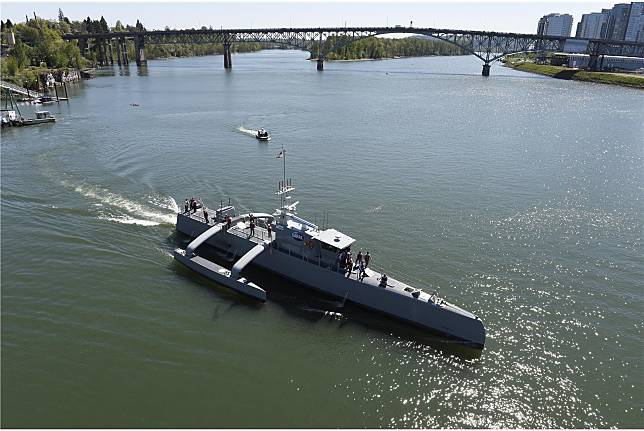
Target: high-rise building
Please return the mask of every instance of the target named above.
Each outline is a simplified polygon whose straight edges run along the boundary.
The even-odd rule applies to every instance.
[[[629,41],[644,42],[644,2],[633,2],[630,6],[630,12],[624,39],[625,41]]]
[[[576,37],[594,39],[606,38],[608,27],[609,15],[605,13],[595,12],[594,13],[584,14],[583,13],[582,18],[577,27]]]
[[[576,37],[585,38],[603,38],[607,39],[644,42],[644,2],[633,2],[629,4],[627,3],[615,4],[611,9],[604,9],[600,12],[591,13],[582,15],[582,19],[578,24],[576,33]]]
[[[572,23],[573,17],[569,14],[563,14],[553,13],[543,16],[538,23],[537,34],[540,35],[557,36],[570,37],[572,28]]]
[[[624,3],[615,5],[610,9],[602,9],[602,13],[609,15],[606,37],[607,39],[620,40],[624,40],[626,31],[628,24],[631,6],[630,4]]]

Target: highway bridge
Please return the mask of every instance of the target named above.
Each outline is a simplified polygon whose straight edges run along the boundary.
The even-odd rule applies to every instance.
[[[135,47],[136,65],[146,64],[145,44],[204,43],[215,43],[222,44],[224,49],[223,55],[224,69],[232,68],[231,46],[236,43],[245,42],[264,42],[297,48],[308,51],[317,58],[317,70],[323,70],[325,57],[328,53],[365,38],[382,35],[396,34],[422,35],[450,43],[477,57],[483,62],[482,75],[489,76],[491,63],[507,55],[522,52],[561,52],[565,47],[574,47],[573,52],[589,54],[591,68],[598,68],[600,56],[609,55],[644,57],[644,43],[599,39],[583,39],[541,35],[482,31],[441,29],[395,26],[397,27],[347,27],[236,29],[164,30],[69,34],[62,36],[67,40],[78,40],[82,49],[88,49],[91,44],[98,49],[100,64],[113,64],[115,53],[118,64],[128,64],[126,40],[133,39]]]

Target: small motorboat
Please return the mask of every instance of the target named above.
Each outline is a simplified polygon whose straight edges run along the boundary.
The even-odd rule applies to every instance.
[[[48,95],[45,95],[40,98],[40,103],[43,104],[53,104],[55,101],[56,100],[52,97]]]
[[[269,132],[262,128],[261,129],[257,131],[256,138],[261,141],[269,141],[271,138]]]
[[[53,117],[49,111],[35,111],[36,117],[35,119],[23,119],[20,123],[22,126],[39,124],[46,123],[51,123],[55,122],[55,117]]]

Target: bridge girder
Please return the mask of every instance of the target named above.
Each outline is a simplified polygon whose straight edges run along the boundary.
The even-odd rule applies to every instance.
[[[193,30],[167,30],[65,35],[66,40],[112,39],[119,38],[145,38],[145,44],[194,43],[198,44],[209,43],[232,44],[242,42],[255,42],[272,43],[290,46],[312,52],[320,41],[325,42],[333,40],[333,46],[326,43],[322,44],[322,51],[318,53],[322,58],[333,49],[340,49],[349,44],[368,37],[396,33],[403,33],[429,36],[452,44],[477,57],[488,64],[512,53],[542,51],[555,52],[563,50],[565,41],[570,38],[525,34],[425,28],[397,27],[346,27],[344,28],[300,28]],[[578,39],[588,43],[582,52],[593,55],[617,55],[637,57],[644,57],[644,43],[590,39]]]

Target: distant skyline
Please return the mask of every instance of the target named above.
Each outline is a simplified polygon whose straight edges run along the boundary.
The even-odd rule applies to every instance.
[[[59,7],[70,20],[81,20],[89,16],[94,20],[104,16],[111,27],[118,19],[124,24],[134,24],[138,18],[147,29],[208,27],[219,28],[280,27],[357,26],[409,26],[411,20],[415,27],[426,27],[528,33],[536,33],[538,19],[549,13],[570,13],[573,17],[573,31],[582,14],[599,11],[603,8],[610,8],[617,2],[527,2],[521,3],[493,2],[416,2],[408,3],[368,2],[349,3],[331,2],[238,2],[197,3],[185,2],[151,2],[135,3],[115,2],[111,3],[93,2],[3,2],[0,8],[0,18],[23,23],[26,16],[33,17],[34,12],[40,17],[47,19],[57,19]]]

